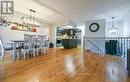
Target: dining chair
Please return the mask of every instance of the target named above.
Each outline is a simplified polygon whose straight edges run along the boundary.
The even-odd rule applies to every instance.
[[[41,52],[42,53],[46,54],[47,53],[49,49],[48,50],[49,46],[48,48],[48,42],[46,36],[38,35],[37,40],[37,47],[38,45],[37,50],[37,54],[38,56],[40,50]]]
[[[47,37],[48,36],[43,36],[42,39],[43,40],[42,43],[43,43],[42,47],[44,50],[44,54],[47,54],[49,51],[49,41]]]
[[[5,44],[3,43],[1,37],[0,40],[0,60],[2,63],[5,56],[5,52],[8,51],[10,51],[10,55],[12,55],[12,49],[13,51],[12,43],[7,43]]]
[[[37,55],[39,55],[40,50],[42,54],[42,49],[41,45],[42,47],[41,39],[42,41],[42,37],[43,36],[39,35],[37,37],[37,44],[36,42],[37,46],[36,44],[37,51]]]
[[[26,57],[26,52],[28,56],[30,53],[31,52],[33,56],[34,57],[35,57],[36,47],[35,48],[36,44],[36,35],[32,35],[24,34],[24,60]]]
[[[45,53],[49,53],[49,40],[47,38],[45,41]]]

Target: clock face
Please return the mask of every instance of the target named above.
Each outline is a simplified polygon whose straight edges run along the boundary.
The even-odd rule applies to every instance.
[[[99,24],[97,23],[93,23],[89,26],[89,30],[92,32],[97,32],[99,29]]]

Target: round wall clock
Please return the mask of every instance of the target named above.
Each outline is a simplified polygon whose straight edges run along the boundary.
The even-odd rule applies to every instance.
[[[100,26],[99,25],[98,23],[93,23],[89,26],[89,30],[92,32],[97,32],[98,31]]]

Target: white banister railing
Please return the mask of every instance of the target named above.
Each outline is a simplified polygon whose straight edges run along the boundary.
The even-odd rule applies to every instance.
[[[103,54],[108,54],[118,56],[125,58],[126,58],[127,54],[127,49],[129,49],[130,47],[130,37],[85,37],[84,35],[84,50],[89,50],[96,53]]]

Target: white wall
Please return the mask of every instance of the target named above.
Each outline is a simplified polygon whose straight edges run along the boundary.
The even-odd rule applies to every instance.
[[[120,21],[115,21],[115,27],[117,27],[119,29],[117,34],[115,35],[113,35],[109,33],[109,29],[112,28],[112,21],[106,22],[106,37],[119,37],[123,36],[121,37],[125,36],[124,33],[124,20],[118,20]]]
[[[11,30],[11,28],[9,27],[4,27],[0,28],[0,37],[2,38],[3,42],[6,42],[4,43],[9,42],[11,41],[9,40],[16,40],[23,39],[24,38],[24,34],[30,34],[35,35],[33,34],[40,35],[46,35],[50,37],[51,36],[50,33],[50,29],[51,29],[49,24],[45,24],[41,23],[40,27],[37,28],[37,32],[29,32],[23,31]],[[20,24],[21,20],[20,20],[23,15],[24,14],[20,14],[16,13],[15,14],[11,19],[11,21],[15,22],[19,22]]]
[[[117,37],[130,36],[130,29],[129,31],[130,25],[130,10],[126,15],[124,19],[115,21],[115,25],[119,30],[117,34],[115,35],[114,36]],[[112,21],[107,21],[109,22],[105,22],[105,37],[112,37],[113,35],[112,36],[109,32],[109,29],[112,28]],[[88,37],[88,34],[86,30],[85,33],[85,35],[86,33]],[[86,29],[88,30],[90,29]]]
[[[11,30],[11,28],[10,27],[6,27],[0,28],[0,37],[2,38],[3,42],[10,42],[10,40],[21,40],[19,39],[23,40],[24,36],[24,34],[28,34],[35,35],[33,34],[40,35],[45,35],[50,36],[49,32],[50,33],[49,27],[46,27],[42,26],[37,28],[37,32],[29,32],[23,31]]]
[[[85,36],[88,37],[105,37],[106,26],[105,19],[100,19],[98,20],[91,20],[86,22],[85,25]],[[98,53],[104,53],[105,51],[105,39],[102,38],[101,40],[98,38],[86,38],[85,43],[85,49],[88,50]],[[99,25],[100,26],[98,31],[96,32],[92,32],[89,30],[89,26],[93,23],[98,23]]]
[[[85,36],[85,25],[81,25],[76,27],[76,28],[80,29],[82,33],[81,34],[82,38],[81,39],[81,48],[83,48],[83,36]]]
[[[130,36],[130,10],[129,10],[126,15],[124,19],[124,27],[123,34],[126,36]]]
[[[129,31],[130,27],[130,9],[126,14],[122,20],[119,20],[115,21],[115,25],[119,30],[117,34],[117,35],[114,36],[121,37],[126,37],[130,36],[130,29]],[[112,21],[108,22],[106,22],[106,37],[110,37],[114,35],[110,35],[108,31],[108,29],[112,27]]]
[[[84,24],[76,27],[76,28],[80,29],[82,32],[82,36],[85,36],[85,25]]]
[[[55,48],[56,46],[56,31],[57,25],[51,25],[51,34],[49,35],[51,35],[50,39],[51,37],[51,41],[53,44]]]
[[[93,20],[87,21],[85,23],[85,36],[90,37],[105,37],[105,19],[101,19],[97,20]],[[100,26],[98,31],[96,32],[92,32],[89,30],[89,26],[93,23],[98,23],[99,25]]]

